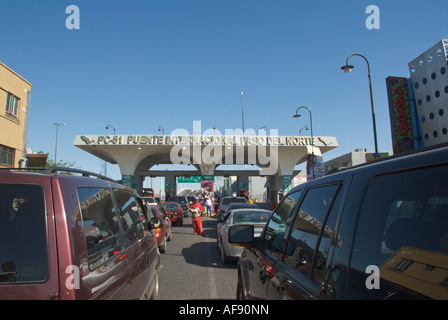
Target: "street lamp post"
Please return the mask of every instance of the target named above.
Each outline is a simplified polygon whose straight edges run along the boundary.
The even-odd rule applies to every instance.
[[[112,128],[113,129],[113,133],[115,136],[116,132],[116,129],[112,126],[109,124],[107,124],[105,128],[107,129]]]
[[[301,136],[302,129],[303,131],[304,129],[307,130],[309,130],[308,126],[306,126],[302,127],[299,131],[299,136]]]
[[[159,126],[158,131],[162,131],[162,135],[164,135],[164,131],[163,127]]]
[[[26,148],[27,144],[27,130],[28,120],[28,116],[30,105],[30,97],[31,91],[27,89],[24,90],[27,94],[27,103],[25,107],[24,127],[24,133],[22,153],[22,156],[20,164],[21,168],[26,168],[27,166]]]
[[[61,127],[65,126],[65,123],[59,123],[53,122],[55,123],[50,124],[50,127],[56,126],[56,135],[55,152],[55,159],[54,161],[56,166],[57,162],[57,152],[58,136],[58,128]]]
[[[243,92],[241,90],[241,105],[242,121],[242,126],[243,136],[245,131],[244,121],[244,117],[243,102]]]
[[[374,136],[375,152],[375,156],[378,156],[378,149],[377,138],[376,125],[374,107],[372,88],[372,82],[371,77],[370,66],[369,62],[366,57],[360,54],[356,53],[354,53],[349,56],[346,61],[346,65],[341,67],[342,70],[347,73],[350,73],[354,67],[354,66],[348,64],[349,60],[351,57],[356,55],[361,57],[366,61],[368,70],[369,87],[370,91],[371,108]]]
[[[298,114],[298,111],[303,108],[307,110],[309,110],[308,111],[310,115],[310,126],[311,136],[312,154],[312,160],[314,163],[314,142],[313,131],[312,118],[312,114],[310,109],[305,106],[300,106],[302,107],[297,108],[296,113],[293,117],[297,118],[301,116],[301,115]],[[313,172],[313,181],[315,177],[314,171],[314,165],[312,170]]]
[[[301,115],[298,114],[298,111],[303,108],[307,109],[310,115],[310,120],[311,136],[311,144],[314,148],[313,130],[312,121],[312,114],[310,110],[310,109],[305,106],[300,106],[302,107],[297,108],[296,113],[293,117],[297,118],[301,116]],[[314,153],[314,150],[313,151]]]

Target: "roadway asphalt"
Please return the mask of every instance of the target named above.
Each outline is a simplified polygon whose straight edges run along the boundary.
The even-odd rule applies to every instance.
[[[222,264],[220,256],[220,252],[217,246],[216,235],[216,219],[212,217],[203,217],[203,236],[194,235],[191,218],[184,218],[184,222],[183,226],[173,226],[171,241],[168,241],[167,252],[161,255],[161,264],[159,276],[159,300],[195,300],[218,299],[235,299],[236,295],[237,275],[236,262],[229,264]]]

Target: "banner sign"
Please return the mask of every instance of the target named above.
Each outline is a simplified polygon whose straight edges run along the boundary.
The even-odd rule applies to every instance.
[[[411,114],[411,106],[409,97],[408,78],[388,77],[386,80],[389,103],[393,149],[394,154],[396,154],[415,149],[414,142],[413,126]]]
[[[177,182],[180,183],[200,183],[202,181],[202,177],[200,176],[181,176],[177,177]]]
[[[307,177],[307,181],[313,180],[318,178],[324,176],[325,172],[324,167],[324,163],[322,155],[320,149],[317,147],[308,147],[308,152],[306,169]]]

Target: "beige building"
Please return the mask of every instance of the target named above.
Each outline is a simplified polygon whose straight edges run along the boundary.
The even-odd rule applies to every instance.
[[[20,159],[26,155],[22,153],[26,145],[26,131],[27,113],[29,98],[31,91],[31,83],[0,62],[0,167],[18,167]]]

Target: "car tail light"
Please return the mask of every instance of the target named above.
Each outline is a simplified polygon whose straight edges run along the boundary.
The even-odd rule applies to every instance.
[[[155,229],[156,233],[156,234],[157,239],[160,235],[161,228],[157,228]]]

